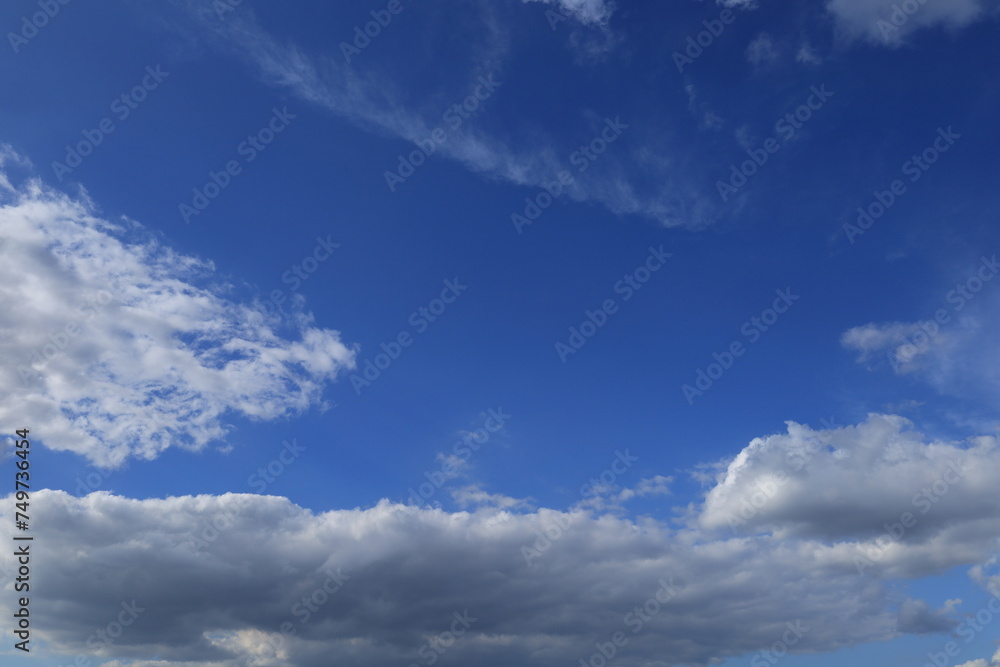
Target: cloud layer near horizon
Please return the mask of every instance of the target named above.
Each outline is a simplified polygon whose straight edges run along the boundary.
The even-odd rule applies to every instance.
[[[913,33],[922,28],[941,26],[952,29],[963,27],[971,23],[983,15],[986,3],[980,0],[911,0],[904,2],[897,0],[827,0],[827,9],[834,18],[839,28],[848,36],[896,47]]]
[[[1000,533],[996,487],[979,483],[1000,465],[995,439],[981,437],[967,444],[927,442],[899,417],[874,415],[861,425],[817,431],[791,423],[787,434],[755,440],[722,469],[703,506],[690,508],[688,526],[674,529],[661,521],[574,509],[509,512],[493,506],[461,513],[380,502],[371,508],[313,513],[282,498],[242,494],[133,500],[98,492],[79,499],[53,490],[35,494],[37,567],[45,569],[43,637],[60,652],[76,653],[94,631],[94,619],[114,619],[125,601],[145,610],[113,646],[103,646],[100,657],[123,659],[161,657],[148,665],[212,665],[309,666],[341,661],[359,665],[420,664],[429,639],[450,628],[456,612],[477,619],[442,659],[442,664],[539,666],[579,661],[620,630],[630,639],[616,659],[620,665],[710,664],[712,660],[751,653],[779,641],[791,622],[807,629],[794,650],[826,651],[903,634],[941,632],[954,626],[951,606],[940,610],[892,592],[891,580],[921,577],[989,559]],[[758,508],[757,519],[737,535],[718,519],[762,478],[788,466],[787,459],[813,440],[822,444],[798,478]],[[908,501],[956,458],[972,467],[925,513]],[[895,540],[879,534],[888,508],[917,515],[917,527]],[[662,594],[644,620],[634,611],[656,597],[664,582],[673,583],[675,594]],[[995,589],[991,566],[977,577]],[[851,493],[867,493],[859,505],[846,503]],[[283,622],[295,631],[277,641]]]

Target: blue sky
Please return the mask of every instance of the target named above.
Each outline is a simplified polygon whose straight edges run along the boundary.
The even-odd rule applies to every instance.
[[[624,666],[926,664],[996,667],[995,626],[970,627],[1000,609],[997,563],[1000,374],[997,197],[997,3],[987,0],[666,3],[594,0],[297,3],[294,7],[253,0],[85,3],[11,2],[0,11],[6,45],[0,64],[0,205],[4,467],[15,474],[15,429],[30,428],[34,543],[31,654],[16,649],[10,632],[0,650],[11,664],[194,667],[426,664],[539,665],[612,663]],[[5,615],[17,610],[12,559],[2,559]],[[125,613],[129,622],[112,642],[89,641]],[[15,497],[0,508],[12,533]]]

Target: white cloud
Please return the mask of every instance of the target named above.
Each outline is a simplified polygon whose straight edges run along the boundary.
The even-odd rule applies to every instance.
[[[615,8],[613,4],[604,0],[522,0],[522,2],[543,2],[557,6],[565,14],[573,17],[581,23],[588,24],[602,25],[607,23]]]
[[[996,437],[980,436],[963,444],[928,440],[903,417],[871,414],[866,421],[854,426],[815,430],[789,421],[786,433],[754,439],[728,466],[715,487],[710,490],[698,519],[700,526],[711,529],[733,529],[739,534],[770,532],[780,537],[798,535],[855,544],[866,543],[885,534],[885,523],[895,524],[906,511],[916,518],[892,553],[887,553],[878,565],[891,568],[915,562],[920,552],[935,559],[945,555],[938,551],[943,535],[965,535],[955,541],[956,556],[966,548],[982,549],[992,538],[981,535],[981,543],[969,543],[969,535],[982,533],[971,528],[995,525],[1000,535],[1000,498],[993,481],[1000,476],[1000,448]]]
[[[821,58],[810,44],[807,42],[801,45],[796,55],[796,61],[800,63],[809,64],[818,64],[822,62]]]
[[[227,415],[269,420],[297,414],[320,402],[324,384],[353,362],[352,352],[341,343],[337,332],[318,328],[302,313],[290,325],[291,339],[280,334],[282,322],[261,317],[254,308],[226,299],[225,286],[205,287],[214,270],[210,262],[177,253],[151,238],[127,219],[117,223],[100,218],[85,195],[72,197],[33,180],[14,188],[5,174],[0,180],[0,228],[5,242],[0,247],[0,351],[6,362],[0,369],[0,420],[11,424],[44,425],[44,445],[82,454],[99,466],[118,466],[130,457],[154,458],[167,447],[199,448],[225,437]],[[4,159],[13,159],[7,146]]]
[[[904,2],[897,0],[828,0],[826,8],[833,16],[839,28],[850,37],[863,38],[875,43],[897,46],[918,29],[940,25],[950,28],[960,28],[978,19],[984,13],[981,0],[911,0]],[[908,12],[903,10],[902,5],[913,9]]]
[[[1000,399],[1000,339],[995,334],[1000,322],[1000,290],[994,279],[1000,270],[995,257],[983,257],[971,271],[966,268],[954,285],[942,298],[937,308],[928,308],[929,319],[913,322],[871,323],[848,330],[841,336],[841,342],[846,348],[859,351],[859,362],[871,363],[873,369],[888,365],[897,374],[907,374],[929,384],[941,393],[976,402]]]
[[[746,56],[748,61],[755,66],[759,66],[772,64],[778,60],[778,52],[770,35],[765,32],[761,32],[751,41],[746,50]]]
[[[504,510],[527,508],[532,508],[531,499],[519,499],[501,494],[490,494],[477,485],[468,485],[450,491],[450,495],[463,509],[471,507],[482,507],[497,508]],[[498,516],[502,520],[507,520],[510,515],[503,514]]]
[[[653,495],[670,495],[669,485],[674,478],[660,475],[656,475],[650,478],[643,478],[633,490],[634,494],[640,497],[645,497]]]

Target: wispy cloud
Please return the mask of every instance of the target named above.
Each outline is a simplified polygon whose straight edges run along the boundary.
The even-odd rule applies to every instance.
[[[32,179],[17,187],[0,175],[0,226],[4,242],[0,249],[0,303],[3,307],[0,346],[5,363],[0,368],[0,419],[11,424],[45,424],[44,443],[53,448],[77,452],[100,466],[118,466],[131,457],[151,459],[169,447],[199,448],[225,438],[227,415],[267,421],[300,413],[312,406],[321,406],[323,385],[353,363],[353,355],[335,331],[316,327],[308,314],[298,313],[290,323],[262,315],[254,306],[231,301],[209,262],[179,253],[155,240],[129,219],[113,222],[100,217],[86,195],[70,196]],[[9,147],[5,147],[5,160],[16,159]]]
[[[374,68],[350,65],[328,53],[310,53],[293,43],[280,41],[266,30],[249,11],[231,14],[221,21],[201,3],[190,4],[211,35],[221,36],[227,48],[252,64],[266,83],[289,90],[295,95],[375,133],[400,138],[415,145],[428,139],[440,124],[444,109],[469,95],[468,88],[481,77],[495,76],[503,85],[505,63],[510,59],[510,30],[485,4],[478,8],[482,15],[469,34],[455,35],[449,43],[467,45],[468,55],[460,60],[466,69],[452,78],[465,83],[442,90],[413,92],[404,82]],[[595,138],[588,134],[568,144],[534,128],[530,142],[516,142],[511,132],[502,136],[490,130],[488,122],[468,122],[450,132],[434,153],[457,161],[471,171],[520,186],[539,187],[555,180],[561,171],[570,170],[575,180],[565,191],[571,200],[597,202],[616,214],[645,216],[668,226],[702,226],[715,219],[710,198],[700,196],[686,179],[685,170],[665,160],[642,165],[646,145],[640,137],[628,146],[618,146],[600,157],[600,164],[584,173],[571,165],[572,154]],[[562,0],[582,21],[600,25],[612,11],[612,6],[603,2]],[[604,118],[590,118],[591,132],[600,132]],[[488,119],[489,109],[477,110],[476,119]],[[428,100],[441,101],[437,108]]]

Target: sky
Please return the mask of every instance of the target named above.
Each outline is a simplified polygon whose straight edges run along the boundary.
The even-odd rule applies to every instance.
[[[277,3],[258,0],[13,1],[0,8],[0,383],[2,664],[48,667],[606,666],[1000,667],[1000,338],[1000,192],[996,185],[1000,4],[992,0],[681,0],[393,0]]]

